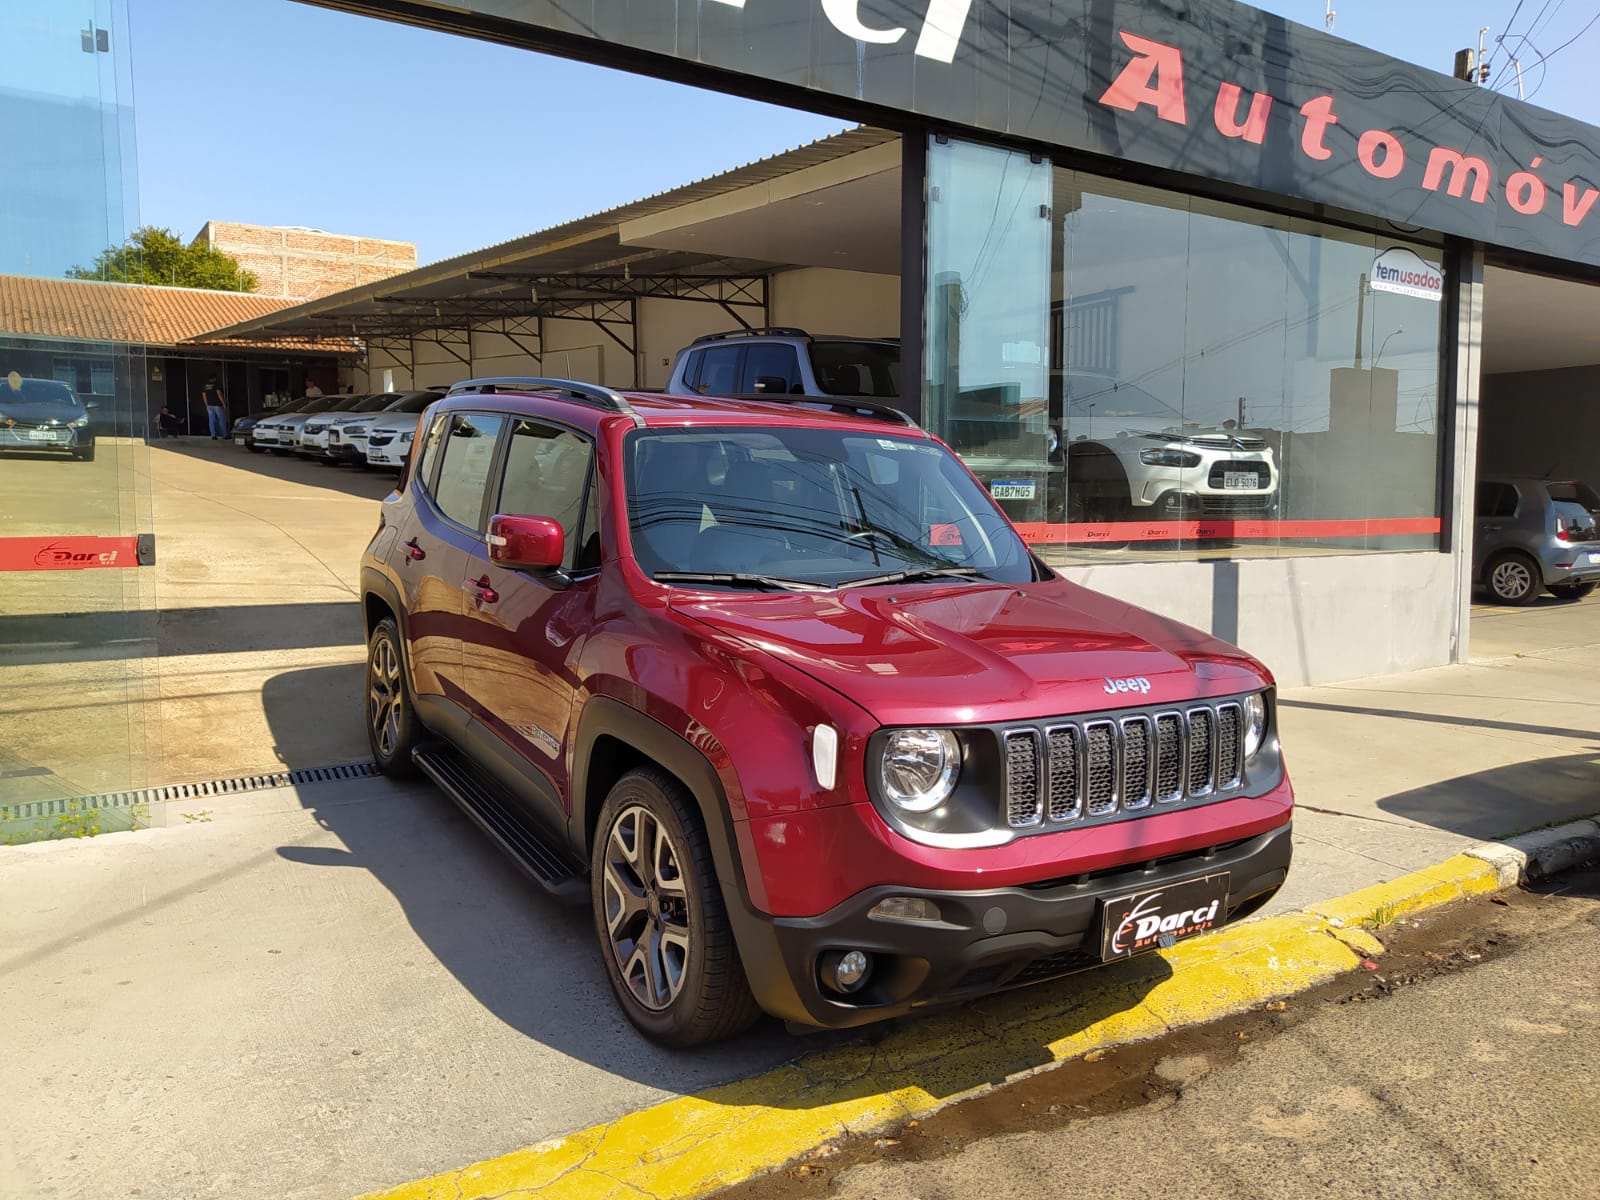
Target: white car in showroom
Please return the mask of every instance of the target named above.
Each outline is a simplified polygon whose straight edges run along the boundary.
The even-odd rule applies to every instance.
[[[375,427],[381,432],[390,429],[395,423],[394,418],[405,418],[402,428],[415,429],[415,416],[444,394],[440,391],[420,390],[401,394],[378,412],[345,414],[331,424],[327,432],[326,461],[345,462],[367,465],[368,435]]]
[[[395,412],[379,414],[370,422],[366,431],[366,460],[369,466],[398,471],[403,465],[409,453],[418,422],[417,415],[436,399],[441,398],[444,393],[436,391],[412,394],[426,397],[414,413]]]

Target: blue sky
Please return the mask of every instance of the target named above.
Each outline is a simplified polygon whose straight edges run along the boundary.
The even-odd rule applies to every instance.
[[[191,236],[209,219],[293,225],[417,242],[421,262],[444,258],[637,199],[827,135],[843,126],[839,121],[466,39],[328,11],[288,0],[129,0],[142,220]],[[1600,23],[1563,51],[1554,52],[1593,16],[1593,4],[1548,0],[1486,0],[1470,10],[1453,0],[1336,0],[1336,35],[1447,72],[1456,49],[1476,42],[1478,22],[1529,37],[1516,45],[1532,102],[1600,125],[1600,94],[1587,61],[1600,47]],[[1265,0],[1257,6],[1321,28],[1323,0]],[[1490,85],[1514,88],[1507,68]]]

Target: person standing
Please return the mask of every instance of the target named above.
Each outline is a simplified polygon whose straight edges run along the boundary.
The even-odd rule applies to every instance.
[[[226,439],[228,431],[226,406],[224,393],[214,377],[209,377],[201,395],[206,408],[211,439],[216,440]]]
[[[305,397],[321,397],[323,393],[322,389],[314,382],[308,381],[305,392]]]

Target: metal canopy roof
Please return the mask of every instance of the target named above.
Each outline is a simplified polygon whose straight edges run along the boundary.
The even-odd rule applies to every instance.
[[[265,342],[346,337],[374,341],[401,339],[438,330],[488,329],[517,334],[538,318],[571,318],[594,321],[614,339],[627,345],[610,326],[631,322],[631,302],[647,297],[689,299],[718,304],[739,321],[741,308],[759,317],[766,301],[766,276],[786,263],[621,244],[622,224],[778,178],[896,140],[894,132],[862,127],[612,210],[204,334],[204,340]]]

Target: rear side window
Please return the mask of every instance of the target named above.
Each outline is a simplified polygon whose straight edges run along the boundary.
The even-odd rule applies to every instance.
[[[579,564],[585,495],[593,456],[591,443],[571,431],[530,420],[516,419],[512,427],[501,490],[495,510],[502,514],[547,517],[562,525],[567,548],[562,566],[572,569]]]
[[[737,394],[739,358],[742,348],[738,346],[722,346],[704,350],[700,375],[695,390],[702,394],[714,396],[728,396]]]
[[[1476,513],[1479,518],[1499,518],[1515,516],[1519,496],[1514,486],[1508,483],[1492,481],[1480,481],[1476,488]]]
[[[481,532],[484,527],[483,511],[486,488],[493,464],[496,440],[505,421],[503,417],[474,413],[455,413],[448,416],[448,428],[443,438],[438,476],[432,492],[436,505],[450,519],[467,528]]]

